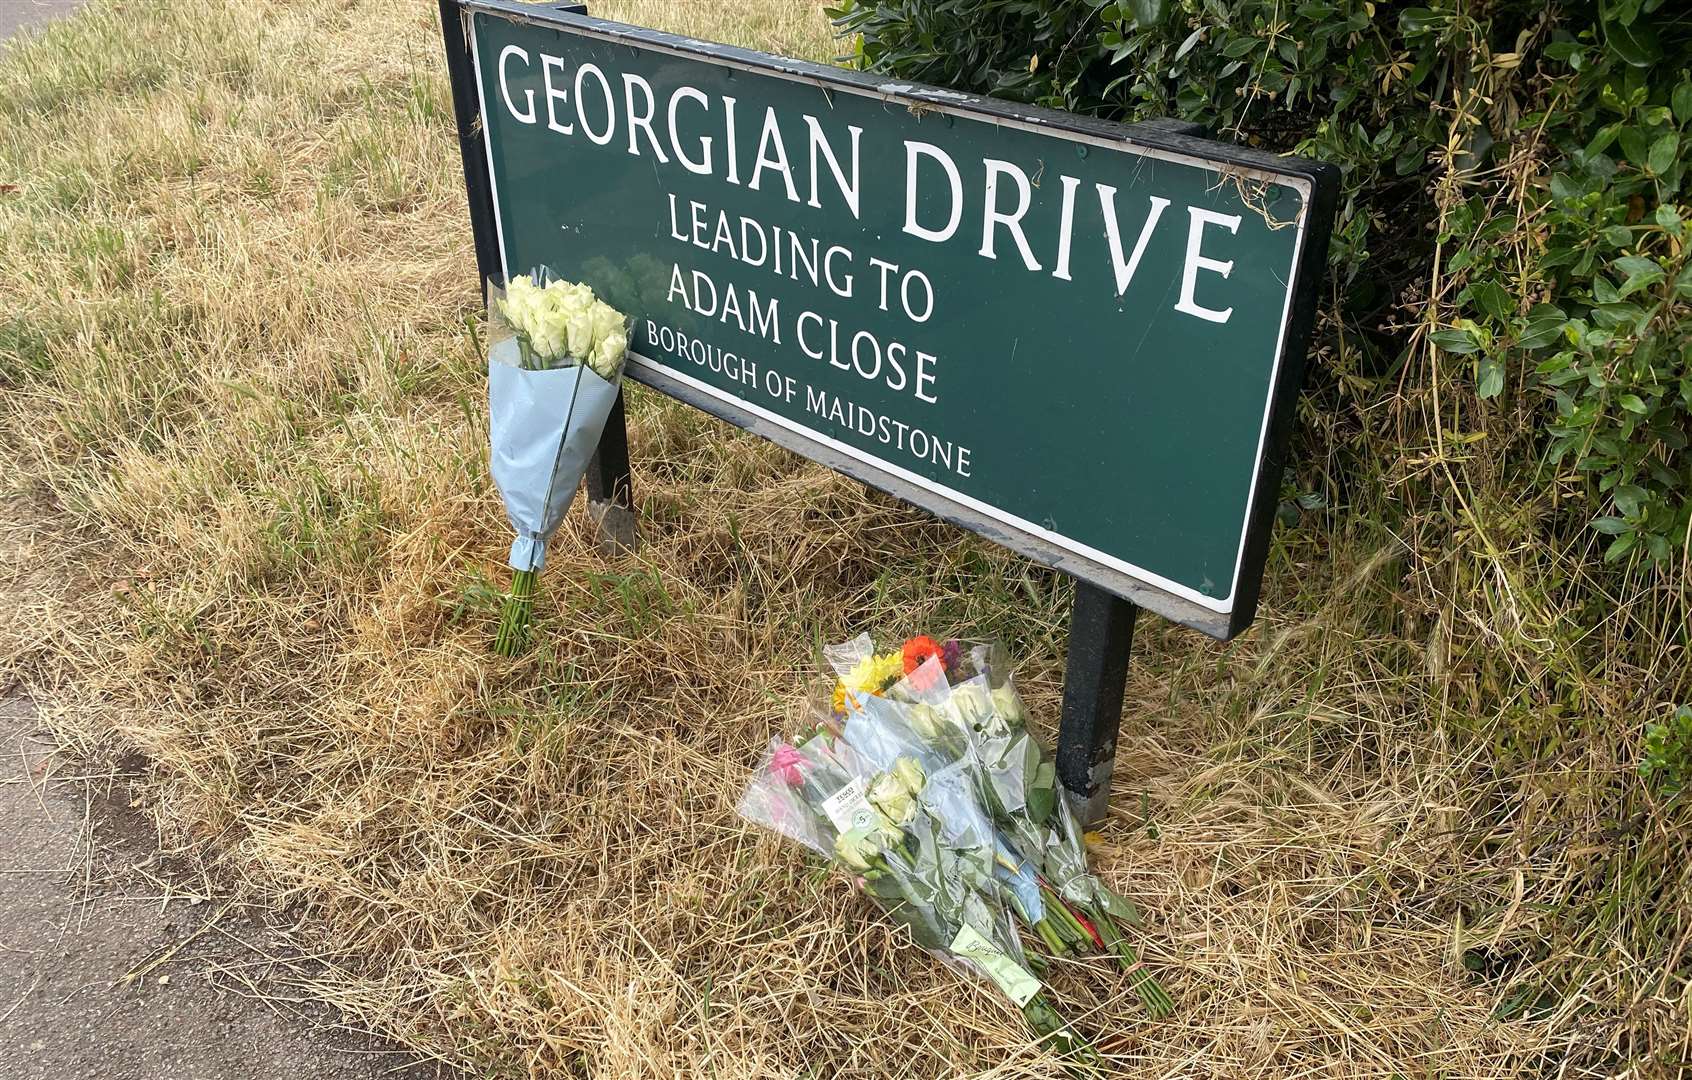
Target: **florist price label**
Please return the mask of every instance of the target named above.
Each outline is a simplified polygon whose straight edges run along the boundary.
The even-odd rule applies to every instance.
[[[869,810],[864,779],[856,776],[828,798],[823,800],[821,805],[825,814],[837,830],[842,832],[868,824],[866,817]]]
[[[911,86],[572,15],[475,0],[464,6],[501,268],[508,277],[542,264],[586,283],[632,319],[628,374],[1185,623],[1225,637],[1249,621],[1278,484],[1278,432],[1302,365],[1300,291],[1327,230],[1317,206],[1332,176],[1308,163]]]
[[[1026,1005],[1040,990],[1041,984],[1034,976],[1001,951],[966,922],[951,944],[949,949],[956,955],[974,961],[1010,999],[1020,1006]]]

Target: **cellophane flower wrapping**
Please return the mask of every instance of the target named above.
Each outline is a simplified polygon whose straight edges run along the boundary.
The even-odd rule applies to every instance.
[[[545,268],[514,278],[504,290],[490,283],[488,369],[490,469],[516,535],[508,562],[517,571],[537,571],[544,563],[546,545],[566,514],[620,391],[627,348],[627,319],[595,297],[589,287],[558,281]]]
[[[882,813],[878,783],[896,775],[824,731],[797,743],[773,739],[738,804],[738,814],[845,867],[891,919],[907,928],[914,942],[950,967],[997,986],[1021,1009],[1041,988],[1031,971],[1001,892],[988,884],[993,872],[990,824],[958,790],[929,776],[915,794],[902,781],[894,795],[908,800],[898,821]],[[846,856],[844,838],[857,841]]]
[[[918,637],[890,650],[865,635],[823,649],[824,662],[835,672],[828,692],[812,695],[812,724],[796,739],[773,741],[741,801],[741,814],[848,868],[925,949],[989,978],[1024,1009],[1032,1027],[1071,1049],[1084,1046],[1057,1017],[1030,970],[1051,957],[1102,951],[1120,959],[1150,1011],[1159,1016],[1170,1007],[1166,993],[1146,973],[1121,934],[1118,922],[1138,923],[1134,909],[1090,873],[1081,830],[1059,788],[1054,764],[1027,726],[1027,710],[1014,685],[1005,651],[995,645]],[[1044,951],[1026,952],[1024,935]]]
[[[981,807],[999,826],[999,840],[1070,904],[1089,905],[1108,892],[1089,870],[1082,830],[1057,780],[1054,761],[1027,726],[1027,708],[1015,687],[1006,652],[999,644],[949,641],[878,693],[851,686],[852,675],[874,664],[875,644],[867,634],[824,649],[824,657],[846,688],[844,708],[830,717],[846,742],[878,762],[898,753],[920,754],[937,766],[960,761]],[[1111,901],[1131,921],[1138,918],[1110,893]],[[1037,920],[1039,904],[1027,906]]]

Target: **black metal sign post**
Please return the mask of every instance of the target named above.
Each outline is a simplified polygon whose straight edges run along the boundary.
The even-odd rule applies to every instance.
[[[1057,772],[1082,821],[1089,824],[1103,818],[1107,809],[1134,627],[1139,609],[1135,604],[1078,580],[1071,614],[1061,718],[1056,759]]]
[[[589,511],[597,528],[601,549],[609,551],[634,549],[638,541],[637,519],[633,502],[631,472],[627,440],[624,398],[619,392],[596,450],[588,465],[585,482]]]
[[[1168,119],[1122,125],[901,83],[875,92],[895,92],[940,109],[963,109],[990,122],[1033,123],[1048,131],[1063,131],[1300,178],[1308,187],[1308,240],[1300,250],[1285,313],[1279,359],[1282,367],[1263,421],[1263,437],[1239,559],[1240,577],[1232,608],[1218,614],[1151,583],[1080,564],[1063,548],[1004,526],[980,513],[745,410],[735,408],[647,365],[632,371],[630,377],[893,495],[1075,577],[1057,758],[1057,772],[1084,822],[1097,821],[1107,809],[1135,621],[1142,605],[1217,638],[1227,639],[1251,624],[1273,519],[1287,433],[1307,351],[1337,195],[1337,170],[1319,163],[1282,158],[1204,139],[1196,126]],[[469,13],[591,31],[631,45],[752,71],[766,70],[852,91],[876,85],[872,76],[680,38],[654,31],[583,19],[585,4],[515,6],[500,0],[439,0],[447,65],[451,82],[479,276],[484,281],[503,279],[501,227],[470,34]],[[623,402],[619,397],[586,476],[587,499],[602,547],[632,547],[638,541]]]

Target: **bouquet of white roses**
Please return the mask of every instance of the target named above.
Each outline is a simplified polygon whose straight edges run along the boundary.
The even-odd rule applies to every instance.
[[[1026,709],[1010,678],[1002,648],[918,636],[885,651],[865,636],[823,650],[838,679],[818,707],[814,732],[794,743],[775,742],[739,805],[742,816],[804,844],[848,869],[930,951],[955,963],[968,945],[974,966],[1022,1006],[1031,1028],[1051,1045],[1085,1060],[1094,1052],[1059,1017],[1039,982],[1048,958],[1100,953],[1114,958],[1150,1015],[1167,1016],[1174,1004],[1128,943],[1129,928],[1140,925],[1136,910],[1091,873],[1080,828],[1060,792],[1053,764],[1026,725]]]
[[[875,758],[890,746],[920,745],[934,761],[961,772],[998,832],[997,844],[1017,859],[1020,877],[1031,869],[1038,882],[1040,903],[1017,906],[1054,956],[1105,952],[1117,960],[1148,1013],[1157,1017],[1173,1012],[1173,1001],[1140,960],[1128,937],[1141,923],[1137,910],[1090,871],[1081,829],[1059,788],[1054,764],[1026,724],[1026,709],[1011,679],[1002,648],[915,636],[898,649],[879,653],[868,634],[824,650],[839,679],[827,724],[841,731],[845,741]]]
[[[596,297],[591,286],[554,279],[544,267],[533,274],[512,277],[502,294],[495,290],[489,307],[494,326],[489,338],[495,347],[507,336],[516,342],[519,369],[544,370],[584,363],[604,381],[611,382],[617,377],[626,355],[628,322],[623,314]]]
[[[545,547],[568,509],[618,396],[628,344],[628,321],[622,313],[596,298],[590,286],[558,280],[544,268],[509,279],[504,290],[489,286],[489,398],[491,469],[516,535],[508,560],[515,573],[494,646],[501,655],[514,656],[525,646],[537,574],[544,563]]]
[[[995,881],[991,825],[943,774],[930,777],[916,758],[900,756],[883,769],[824,731],[797,745],[776,741],[741,799],[741,815],[800,842],[849,872],[886,913],[907,927],[915,943],[957,969],[992,983],[1021,1011],[1030,1029],[1045,1043],[1076,1061],[1096,1060],[1094,1049],[1063,1020],[1034,970],[1039,962],[1024,952],[1001,885]]]

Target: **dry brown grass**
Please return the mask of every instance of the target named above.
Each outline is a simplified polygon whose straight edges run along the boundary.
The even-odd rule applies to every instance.
[[[631,424],[646,545],[638,555],[596,555],[578,508],[557,543],[536,616],[541,649],[515,663],[489,653],[506,530],[484,464],[473,265],[433,6],[389,0],[95,2],[89,12],[0,54],[0,185],[0,316],[0,458],[7,497],[0,674],[26,681],[68,743],[87,753],[138,747],[152,763],[154,813],[169,840],[200,844],[255,894],[302,905],[338,968],[319,990],[372,1025],[488,1076],[1052,1076],[1055,1063],[1026,1045],[1017,1017],[913,950],[841,881],[735,820],[732,807],[759,745],[794,718],[817,643],[866,628],[941,624],[1011,640],[1039,715],[1055,712],[1065,588],[1054,576],[675,404],[636,392]],[[1549,846],[1541,790],[1632,765],[1594,752],[1551,779],[1496,767],[1439,642],[1398,600],[1407,558],[1366,527],[1281,537],[1260,629],[1226,648],[1147,619],[1133,673],[1114,807],[1098,857],[1105,875],[1151,914],[1147,951],[1181,1006],[1172,1021],[1146,1021],[1124,987],[1073,978],[1073,1005],[1123,1075],[1249,1077],[1605,1075],[1668,1049],[1687,1012],[1676,985],[1554,927],[1602,821],[1558,820]],[[623,0],[595,13],[815,58],[834,51],[824,18],[808,3]],[[1593,970],[1536,1008],[1535,964],[1588,948]]]

